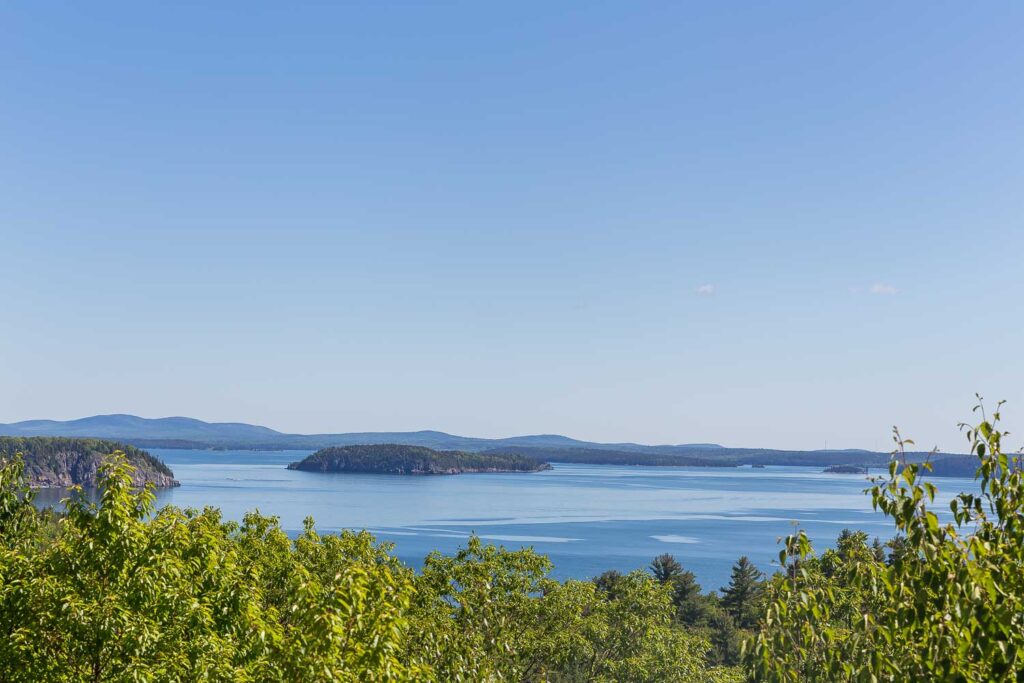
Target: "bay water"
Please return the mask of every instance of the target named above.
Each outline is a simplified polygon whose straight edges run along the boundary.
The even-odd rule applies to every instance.
[[[819,467],[725,468],[612,466],[553,463],[553,469],[545,472],[413,476],[306,472],[285,469],[287,464],[304,458],[310,451],[232,451],[148,449],[171,467],[182,486],[158,491],[156,503],[188,507],[218,506],[227,519],[240,520],[246,511],[255,509],[279,517],[283,528],[291,534],[299,533],[306,516],[313,516],[321,533],[349,529],[367,529],[381,540],[393,543],[398,557],[416,567],[431,550],[453,553],[474,533],[489,542],[515,548],[530,546],[552,559],[556,578],[590,578],[610,568],[625,571],[646,567],[655,556],[669,552],[694,574],[705,590],[718,589],[727,584],[731,565],[740,555],[747,555],[763,572],[774,572],[781,539],[799,527],[806,531],[820,551],[830,546],[843,528],[860,529],[885,541],[895,533],[891,521],[872,511],[870,497],[862,492],[871,484],[864,475],[824,474]],[[946,478],[932,480],[941,490],[934,509],[948,512],[948,499],[957,492],[976,488],[971,480]],[[56,503],[63,493],[44,490],[40,502]]]

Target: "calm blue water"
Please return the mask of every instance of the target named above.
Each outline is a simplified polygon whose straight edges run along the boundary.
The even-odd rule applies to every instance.
[[[553,559],[556,577],[588,578],[608,569],[630,570],[645,567],[656,554],[672,552],[706,589],[718,589],[728,581],[730,566],[740,555],[748,555],[762,570],[770,572],[779,549],[778,538],[793,532],[797,522],[823,550],[844,527],[858,528],[886,540],[893,534],[892,524],[871,510],[870,498],[861,492],[868,484],[863,475],[822,474],[819,468],[786,467],[750,468],[668,468],[555,464],[552,471],[526,474],[465,474],[453,476],[410,476],[312,473],[286,470],[285,465],[306,456],[309,452],[204,451],[149,449],[172,468],[182,487],[158,492],[158,503],[188,507],[219,506],[227,518],[238,519],[251,508],[278,516],[286,531],[299,531],[306,516],[315,517],[319,531],[364,528],[395,545],[399,557],[416,567],[431,550],[453,553],[471,533],[507,547],[531,546]],[[950,494],[974,487],[969,479],[934,479],[941,492],[934,508],[947,511]]]

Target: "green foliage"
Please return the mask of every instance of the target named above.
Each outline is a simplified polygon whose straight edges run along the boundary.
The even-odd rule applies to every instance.
[[[409,474],[447,474],[470,471],[522,471],[529,472],[551,468],[547,464],[526,456],[511,454],[485,454],[454,451],[437,451],[426,447],[391,444],[361,445],[324,448],[300,461],[289,465],[289,469],[324,472],[347,472]]]
[[[1017,681],[1024,666],[1024,483],[1019,456],[1004,453],[998,408],[990,421],[979,404],[981,421],[965,429],[976,463],[978,490],[957,495],[950,506],[954,522],[942,524],[932,508],[937,488],[920,477],[930,465],[909,463],[902,457],[908,441],[894,431],[897,448],[886,477],[878,479],[870,490],[873,504],[894,521],[899,536],[885,562],[867,544],[866,535],[850,532],[841,537],[836,549],[816,558],[803,532],[788,538],[779,559],[785,570],[770,583],[768,604],[757,634],[748,644],[748,664],[755,681]]]
[[[546,681],[570,683],[626,681],[645,682],[728,681],[734,672],[707,667],[708,641],[674,624],[670,588],[637,571],[626,575],[608,571],[602,581],[567,581],[562,583],[546,578],[550,562],[529,550],[511,552],[485,545],[475,538],[454,557],[432,554],[418,578],[410,650],[424,654],[439,679],[447,681]]]
[[[738,671],[709,665],[707,639],[675,622],[671,582],[660,583],[641,572],[618,576],[609,592],[590,582],[551,580],[548,560],[530,550],[508,551],[473,539],[456,556],[431,555],[417,576],[366,532],[319,535],[310,519],[297,539],[288,538],[275,519],[252,511],[239,523],[221,520],[219,510],[154,509],[152,489],[135,487],[128,461],[118,453],[102,467],[100,500],[94,504],[78,489],[66,503],[66,515],[35,511],[19,457],[0,463],[0,681],[360,681],[683,682],[725,683],[739,680]]]
[[[539,602],[543,617],[537,622],[539,628],[529,633],[530,649],[543,675],[525,679],[582,683],[586,681],[687,682],[728,680],[728,673],[707,668],[706,657],[709,646],[705,638],[674,625],[669,586],[659,584],[643,572],[638,571],[618,577],[612,593],[603,592],[594,582],[568,581],[561,584],[551,582]]]
[[[528,550],[509,552],[483,543],[473,537],[467,546],[451,558],[435,553],[426,558],[422,573],[418,578],[412,649],[422,653],[440,679],[453,681],[506,680],[508,672],[518,671],[528,626],[538,617],[535,596],[540,595],[542,582],[550,566],[548,560]]]
[[[392,680],[414,670],[401,661],[403,610],[408,602],[409,575],[377,560],[379,554],[361,538],[337,537],[325,543],[310,530],[293,545],[272,519],[250,514],[243,526],[222,522],[216,510],[183,511],[168,507],[154,513],[152,491],[135,489],[126,461],[119,456],[104,467],[102,499],[93,505],[80,493],[70,499],[55,540],[29,552],[17,547],[7,527],[3,528],[4,553],[0,560],[0,669],[10,681],[281,680]],[[347,568],[330,576],[331,567]]]
[[[750,628],[755,624],[760,610],[759,602],[762,590],[762,574],[750,561],[748,557],[742,555],[733,566],[729,585],[723,588],[722,606],[740,628]]]
[[[677,559],[669,553],[655,557],[649,568],[657,581],[669,587],[674,611],[674,620],[691,632],[705,637],[710,645],[705,657],[713,664],[734,665],[739,662],[743,634],[725,608],[722,600],[714,593],[704,594],[693,573],[684,569]],[[599,585],[604,584],[614,586],[611,574],[607,572],[596,579]]]
[[[673,555],[666,553],[656,557],[651,563],[650,570],[656,580],[660,583],[669,583],[674,581],[683,574],[684,571],[681,564],[677,561]]]

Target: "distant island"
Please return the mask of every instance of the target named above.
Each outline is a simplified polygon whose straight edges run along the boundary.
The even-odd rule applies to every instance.
[[[535,472],[552,468],[550,464],[525,456],[514,454],[485,454],[460,451],[440,451],[424,447],[393,444],[374,444],[323,448],[300,461],[289,464],[287,469],[315,472],[337,472],[409,475],[434,475],[489,472]]]
[[[95,486],[99,468],[105,459],[116,451],[122,451],[134,469],[132,476],[134,483],[140,487],[150,483],[159,488],[178,486],[172,472],[163,462],[144,451],[129,445],[107,440],[53,437],[0,437],[0,461],[8,460],[16,454],[21,452],[25,467],[26,483],[35,488],[65,488],[75,485],[86,487]]]
[[[857,465],[843,464],[837,464],[824,468],[823,473],[840,474],[868,474],[869,471],[867,467]]]

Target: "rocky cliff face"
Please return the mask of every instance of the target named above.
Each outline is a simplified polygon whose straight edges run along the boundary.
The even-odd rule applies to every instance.
[[[40,437],[18,438],[0,437],[0,461],[9,458],[20,452],[25,463],[25,476],[28,484],[38,488],[80,486],[91,487],[96,485],[100,466],[115,451],[124,452],[128,462],[135,468],[132,476],[134,483],[140,487],[150,483],[157,487],[170,487],[180,485],[173,477],[173,472],[159,460],[146,452],[130,446],[109,441],[89,439]]]
[[[52,462],[43,467],[27,464],[26,469],[31,485],[42,488],[53,487],[69,487],[73,485],[80,485],[84,487],[96,486],[99,468],[104,459],[92,453],[71,450],[57,453]],[[180,485],[171,475],[148,469],[145,464],[129,460],[135,467],[132,477],[134,483],[141,487],[152,482],[157,487],[170,487]]]

